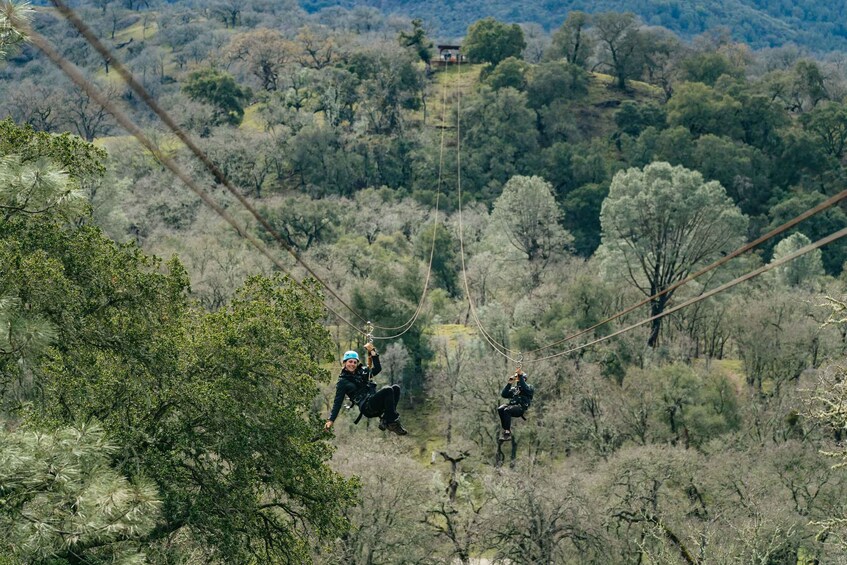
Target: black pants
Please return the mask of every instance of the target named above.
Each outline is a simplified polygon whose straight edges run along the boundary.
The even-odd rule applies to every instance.
[[[517,404],[505,404],[498,407],[498,412],[500,419],[502,428],[505,430],[511,430],[511,421],[512,417],[519,417],[523,415],[525,411],[523,407]]]
[[[396,407],[400,397],[400,385],[394,384],[389,386],[385,386],[368,399],[362,407],[362,412],[367,418],[379,416],[387,423],[391,423],[396,422],[399,418]]]

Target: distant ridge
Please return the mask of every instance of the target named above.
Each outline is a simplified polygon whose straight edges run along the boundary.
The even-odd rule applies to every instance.
[[[847,51],[847,0],[798,0],[790,2],[775,0],[702,0],[694,3],[689,0],[596,0],[526,0],[522,2],[511,0],[433,0],[426,2],[407,0],[300,0],[300,5],[310,13],[333,7],[352,9],[368,6],[386,14],[396,14],[424,20],[433,34],[441,39],[462,37],[471,23],[488,16],[510,23],[537,23],[548,31],[558,28],[572,9],[592,13],[610,11],[636,13],[646,24],[664,26],[686,39],[715,28],[724,27],[730,31],[734,39],[742,41],[757,49],[794,43],[813,52]]]

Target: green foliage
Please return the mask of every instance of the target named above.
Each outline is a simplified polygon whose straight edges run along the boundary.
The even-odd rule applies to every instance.
[[[0,201],[5,219],[20,214],[61,216],[66,219],[75,219],[80,216],[86,208],[84,197],[67,174],[52,168],[46,158],[23,163],[17,155],[0,157]]]
[[[741,421],[737,394],[732,384],[725,376],[718,373],[703,373],[684,365],[674,364],[657,370],[628,372],[625,380],[626,386],[634,391],[639,390],[652,396],[649,418],[658,426],[654,431],[656,441],[668,440],[673,444],[683,443],[685,447],[702,447],[714,438],[737,430]]]
[[[429,285],[442,287],[450,296],[457,296],[459,292],[458,242],[453,236],[441,223],[436,224],[430,224],[419,232],[415,240],[415,255],[424,262],[428,264],[431,256],[431,266],[433,281]]]
[[[303,195],[293,195],[272,208],[264,207],[259,211],[277,233],[281,235],[290,247],[301,252],[319,243],[330,244],[337,238],[337,225],[343,211],[341,206],[337,201],[327,200],[315,200]],[[272,241],[273,237],[260,226],[260,233],[265,240]]]
[[[403,110],[416,110],[421,107],[425,88],[424,74],[410,55],[404,52],[398,53],[379,49],[375,46],[368,50],[363,50],[352,53],[346,64],[347,68],[360,82],[357,93],[358,104],[357,114],[366,126],[369,132],[380,134],[400,133],[406,120]]]
[[[12,21],[16,20],[28,22],[34,12],[27,3],[9,2],[3,4],[3,10],[0,14],[0,62],[4,59],[12,48],[22,43],[26,40],[26,36],[18,29],[13,25]]]
[[[739,122],[743,132],[742,142],[767,152],[772,152],[779,149],[783,144],[782,130],[790,124],[790,119],[786,111],[770,98],[759,94],[752,94],[743,91],[732,94],[741,104],[741,112],[739,116]]]
[[[674,315],[664,328],[662,348],[645,353],[640,331],[617,337],[601,347],[532,364],[533,382],[540,386],[528,422],[516,422],[516,461],[532,461],[515,472],[491,470],[501,372],[514,369],[480,341],[456,337],[470,332],[459,295],[454,215],[443,226],[430,221],[437,188],[454,187],[460,165],[469,289],[483,324],[501,342],[526,352],[588,327],[634,302],[639,289],[621,278],[659,255],[688,262],[699,251],[698,231],[675,248],[673,238],[698,219],[692,208],[733,239],[733,247],[839,190],[843,173],[820,128],[802,127],[788,113],[808,113],[839,95],[835,76],[799,61],[799,49],[777,49],[761,56],[747,79],[736,72],[746,63],[745,47],[716,32],[698,40],[695,51],[721,54],[689,59],[687,77],[712,87],[685,103],[678,62],[693,51],[653,26],[681,21],[690,34],[714,21],[714,6],[670,2],[649,12],[650,18],[605,18],[625,25],[620,36],[591,42],[612,29],[566,2],[568,20],[542,58],[544,38],[536,27],[526,52],[538,65],[503,59],[477,87],[480,68],[441,67],[437,86],[457,87],[450,99],[432,106],[433,86],[419,63],[429,56],[420,24],[404,25],[367,7],[307,16],[323,27],[298,30],[302,16],[291,4],[263,0],[233,5],[226,24],[282,29],[253,35],[250,48],[268,47],[274,59],[252,59],[230,67],[240,83],[252,72],[266,91],[241,128],[212,128],[208,103],[189,101],[176,84],[157,84],[163,104],[208,138],[203,146],[339,294],[376,323],[398,327],[413,316],[422,292],[431,241],[436,242],[431,286],[435,288],[421,318],[399,340],[379,346],[387,368],[382,378],[404,384],[403,414],[415,432],[399,443],[364,424],[337,427],[339,449],[330,465],[346,476],[362,474],[361,498],[353,504],[357,481],[342,479],[327,468],[332,449],[321,437],[313,411],[326,399],[317,390],[331,348],[356,346],[358,335],[344,325],[330,326],[336,344],[329,343],[321,301],[286,279],[252,279],[231,299],[248,274],[272,268],[221,222],[187,196],[132,141],[105,139],[115,170],[131,178],[101,182],[104,191],[124,200],[137,240],[165,256],[180,253],[194,281],[176,262],[164,263],[107,241],[91,224],[91,217],[69,209],[63,217],[45,183],[44,199],[21,181],[4,180],[2,200],[19,204],[0,225],[0,390],[4,409],[48,429],[96,418],[108,431],[117,451],[109,451],[102,468],[116,466],[118,475],[154,479],[162,503],[154,528],[133,543],[151,562],[317,563],[493,559],[574,562],[836,562],[808,525],[819,517],[843,515],[846,482],[815,455],[831,428],[819,429],[798,416],[795,382],[804,387],[814,365],[841,345],[836,331],[816,332],[819,315],[801,307],[819,301],[815,296],[787,286],[782,295],[746,304],[742,287]],[[220,46],[239,46],[201,10],[175,12],[177,4],[161,3],[130,18],[145,18],[129,51],[140,72],[155,76],[220,64]],[[621,195],[609,176],[624,164],[645,167],[657,159],[699,171],[698,182],[677,182],[673,175],[656,183],[678,194],[641,184],[629,194],[645,225],[624,223],[616,235],[599,214],[605,198]],[[15,96],[31,93],[18,78],[51,85],[29,49],[16,58],[1,93]],[[756,215],[747,234],[733,209],[711,207],[700,186],[717,179],[742,211]],[[430,15],[454,24],[479,17],[481,3],[427,6]],[[841,215],[837,209],[803,223],[803,234],[831,234]],[[723,9],[756,33],[756,7]],[[681,289],[687,298],[710,288],[742,267]],[[459,465],[422,462],[427,452],[464,453]],[[636,258],[609,251],[610,242],[648,247]],[[80,63],[89,55],[78,37],[61,39]],[[44,162],[25,156],[7,170],[44,170]],[[443,346],[431,337],[447,333],[429,317],[458,324]],[[517,178],[545,197],[512,197]],[[802,283],[840,291],[841,282],[815,276]],[[460,110],[461,124],[445,118],[431,122],[433,110]],[[502,22],[527,8],[492,4]],[[127,12],[96,0],[120,27]],[[443,485],[459,490],[455,504],[438,495]],[[92,24],[107,29],[95,10],[85,12]],[[41,151],[51,139],[14,148]],[[608,335],[621,326],[607,323],[593,335]],[[584,74],[585,64],[616,75]],[[580,257],[569,257],[568,231]],[[536,5],[530,16],[560,8]],[[10,96],[0,96],[1,112],[9,110]],[[646,275],[637,275],[645,292],[652,290]],[[603,0],[591,10],[619,9]],[[662,273],[673,263],[649,264]],[[728,359],[713,359],[702,369],[704,354]],[[643,14],[644,1],[628,7]]]
[[[633,13],[602,12],[594,15],[592,20],[599,47],[599,57],[601,62],[616,79],[616,85],[620,90],[625,90],[627,86],[626,80],[640,77],[647,49],[646,40],[647,36],[639,31],[637,19]]]
[[[724,75],[735,78],[743,78],[745,69],[740,68],[723,53],[715,52],[704,52],[691,55],[681,62],[681,79],[688,82],[700,82],[712,87]]]
[[[755,49],[772,48],[779,45],[795,44],[804,49],[821,52],[843,50],[846,44],[841,6],[833,3],[822,3],[815,0],[801,0],[794,2],[774,2],[762,0],[741,4],[728,0],[716,0],[698,3],[673,0],[658,2],[651,0],[632,0],[623,5],[618,0],[599,0],[589,3],[582,0],[566,0],[559,2],[517,4],[506,0],[472,0],[459,4],[445,0],[439,0],[423,5],[403,0],[386,0],[378,5],[385,14],[404,13],[412,17],[422,17],[434,22],[438,34],[443,37],[461,37],[469,24],[478,20],[481,14],[490,15],[502,21],[530,22],[539,24],[548,29],[577,11],[596,13],[609,10],[627,10],[636,13],[647,25],[664,27],[685,38],[690,39],[717,29],[729,30],[734,40],[743,41]],[[339,0],[303,0],[301,5],[311,13],[325,8],[325,17],[339,18],[341,13],[364,18],[360,13],[339,11],[339,6],[352,7],[352,3]]]
[[[570,63],[554,61],[555,62],[542,63],[534,67],[529,75],[527,87],[527,101],[529,107],[537,110],[544,106],[548,106],[557,100],[576,101],[586,96],[588,92],[588,73],[581,68]]]
[[[767,177],[769,163],[767,157],[754,147],[710,134],[705,134],[695,141],[688,166],[695,169],[708,179],[718,181],[726,188],[727,192],[742,212],[751,216],[758,216],[766,213],[768,203],[772,196],[772,188]]]
[[[801,288],[773,287],[755,297],[745,301],[732,313],[731,326],[738,356],[743,362],[747,384],[762,395],[779,396],[784,388],[792,386],[794,381],[806,370],[813,367],[820,353],[818,348],[829,349],[823,346],[835,336],[830,336],[828,328],[822,328],[817,318],[818,314],[816,306],[808,301],[809,291]]]
[[[497,66],[502,61],[509,57],[520,58],[522,52],[526,45],[522,29],[516,24],[506,24],[498,21],[493,18],[486,18],[469,25],[462,47],[462,53],[473,62],[482,63],[488,63],[492,68]]]
[[[80,138],[66,132],[58,135],[52,135],[45,132],[36,132],[30,125],[18,126],[9,118],[0,121],[0,155],[17,154],[23,162],[42,158],[46,158],[58,164],[72,177],[79,180],[105,174],[104,162],[107,155],[103,149],[96,147]]]
[[[9,394],[0,400],[3,405],[19,405],[29,399],[33,392],[28,363],[44,353],[57,334],[55,321],[42,310],[32,307],[32,303],[46,298],[61,301],[63,297],[61,286],[61,267],[58,261],[44,255],[40,249],[26,249],[27,244],[19,239],[21,234],[29,231],[29,225],[42,226],[49,232],[60,232],[73,221],[77,221],[85,207],[80,195],[67,175],[55,169],[44,158],[22,164],[16,155],[0,157],[0,208],[3,212],[0,228],[0,259],[3,265],[14,267],[0,270],[0,319],[5,329],[0,340],[0,385],[9,389]],[[59,278],[59,293],[54,295],[50,284]],[[24,281],[25,288],[20,287],[17,281]]]
[[[510,244],[529,262],[545,264],[553,257],[564,252],[571,238],[560,226],[561,212],[553,197],[551,185],[539,177],[515,176],[506,183],[500,196],[495,202],[491,215],[492,229],[505,235]]]
[[[776,152],[775,161],[772,167],[771,175],[774,183],[780,186],[790,186],[798,184],[810,185],[809,191],[819,191],[820,187],[812,186],[812,178],[826,178],[827,173],[834,172],[831,167],[832,163],[831,158],[826,155],[823,149],[811,135],[801,130],[789,130],[783,133],[781,146]]]
[[[695,136],[709,133],[737,138],[742,131],[736,117],[740,112],[741,104],[728,95],[721,94],[707,85],[700,83],[685,83],[678,86],[672,98],[668,101],[667,108],[668,125],[685,127]]]
[[[791,287],[803,286],[814,284],[824,273],[822,261],[822,253],[820,249],[816,249],[808,253],[776,267],[770,271],[772,277],[780,286]],[[779,242],[774,249],[773,262],[778,260],[810,244],[811,240],[801,233],[794,233]]]
[[[31,349],[23,359],[21,349],[0,352],[0,372],[3,376],[4,402],[40,424],[59,425],[98,418],[117,446],[114,459],[121,462],[120,471],[130,477],[150,476],[162,494],[163,512],[147,544],[185,528],[228,561],[244,561],[260,552],[263,560],[301,560],[312,536],[332,536],[344,528],[339,509],[353,500],[354,484],[336,475],[325,465],[332,448],[316,435],[321,425],[311,407],[319,381],[329,377],[320,366],[330,349],[328,334],[321,325],[324,307],[313,284],[308,292],[285,278],[251,278],[228,307],[207,315],[187,302],[187,275],[178,262],[172,260],[164,270],[160,261],[145,255],[133,245],[116,245],[91,226],[72,227],[47,215],[14,214],[0,225],[0,263],[18,268],[0,271],[0,286],[4,293],[3,318],[26,317],[34,325],[49,325],[56,339]]]
[[[765,229],[773,229],[805,211],[818,205],[826,199],[825,195],[818,192],[809,192],[791,196],[773,207],[769,212],[771,221]],[[847,226],[847,215],[839,207],[831,207],[803,221],[800,227],[803,234],[813,241],[822,238]],[[823,265],[827,274],[837,275],[841,273],[847,258],[847,242],[840,240],[831,243],[821,249]]]
[[[828,155],[839,160],[843,157],[847,148],[847,104],[831,102],[820,106],[800,116],[800,120],[805,130],[816,138],[818,142]]]
[[[558,54],[564,58],[566,62],[582,67],[585,67],[595,45],[595,40],[587,30],[591,23],[591,16],[584,12],[574,10],[569,12],[567,17],[561,27],[554,31],[552,38],[552,43]]]
[[[773,71],[763,78],[762,85],[766,93],[772,100],[780,102],[785,109],[794,112],[804,112],[815,108],[820,101],[831,99],[827,86],[827,79],[818,62],[806,59],[800,59],[790,69]]]
[[[591,183],[602,183],[608,179],[608,166],[605,159],[605,147],[601,144],[573,144],[558,142],[544,149],[541,154],[541,162],[539,167],[543,177],[552,183],[557,199],[561,202],[575,189],[583,185]]]
[[[404,114],[401,110],[417,110],[421,107],[425,84],[423,75],[410,59],[386,53],[373,54],[374,60],[373,74],[365,77],[359,100],[362,107],[358,111],[366,120],[370,131],[380,134],[400,133],[404,125]]]
[[[602,204],[608,194],[608,187],[600,184],[588,183],[570,192],[562,201],[563,217],[563,225],[574,236],[573,246],[575,253],[583,257],[590,257],[601,243],[601,233],[600,212]]]
[[[0,486],[0,552],[21,562],[34,563],[137,563],[146,562],[142,543],[160,519],[161,504],[155,485],[139,476],[130,481],[110,467],[110,458],[119,448],[108,441],[102,428],[97,423],[75,428],[64,428],[48,433],[25,430],[0,431]]]
[[[493,91],[484,86],[478,95],[468,101],[462,116],[463,149],[467,157],[463,161],[463,181],[470,193],[479,197],[490,198],[499,193],[499,187],[514,175],[527,173],[532,170],[535,153],[538,147],[538,135],[535,112],[527,108],[526,95],[509,88]]]
[[[666,112],[665,107],[652,102],[641,104],[628,100],[624,100],[621,104],[614,116],[615,123],[620,131],[625,134],[636,137],[647,127],[652,127],[658,130],[662,130],[666,123]]]
[[[507,87],[510,87],[520,91],[526,89],[527,80],[526,76],[527,72],[530,67],[527,63],[515,57],[508,57],[499,63],[487,76],[485,81],[492,89],[496,90]]]
[[[249,89],[240,87],[232,76],[227,73],[213,69],[202,69],[190,73],[181,88],[192,100],[204,102],[213,106],[215,110],[213,125],[219,125],[224,124],[237,125],[243,120],[245,103],[253,96]]]
[[[315,197],[331,194],[350,195],[356,188],[362,188],[361,171],[362,164],[360,156],[347,150],[337,131],[324,127],[311,126],[301,129],[288,143],[291,150],[288,155],[289,166],[300,189]]]
[[[387,326],[399,327],[412,317],[423,290],[422,285],[425,274],[417,264],[406,263],[394,266],[389,273],[383,272],[384,267],[380,268],[376,280],[372,279],[359,284],[353,289],[352,306],[356,311],[365,313],[369,319],[380,320]],[[402,334],[402,342],[413,361],[409,372],[404,372],[402,386],[408,402],[413,407],[424,399],[424,365],[433,355],[429,337],[426,331],[427,321],[426,316],[420,316],[414,325]]]
[[[409,48],[413,50],[422,62],[428,66],[430,64],[431,52],[433,45],[431,41],[427,38],[425,30],[423,28],[423,23],[421,19],[412,19],[412,29],[409,33],[402,31],[398,33],[398,40],[401,46]]]
[[[687,128],[679,126],[659,130],[654,127],[648,127],[643,130],[637,139],[633,140],[626,135],[622,136],[620,142],[622,155],[627,163],[633,166],[643,167],[654,161],[665,161],[675,165],[683,165],[691,162],[694,148],[694,138]]]

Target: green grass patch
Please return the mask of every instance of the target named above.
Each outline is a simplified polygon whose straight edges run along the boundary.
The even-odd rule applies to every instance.
[[[695,359],[693,365],[697,368],[703,369],[708,365],[710,371],[717,374],[727,377],[737,392],[742,391],[746,385],[743,363],[740,359]]]
[[[239,127],[240,129],[256,131],[264,131],[264,125],[258,113],[260,102],[246,107],[244,110],[244,114],[242,122]]]
[[[120,135],[118,136],[106,136],[94,139],[93,144],[104,149],[110,153],[128,151],[142,153],[148,153],[132,135]],[[162,135],[152,140],[165,155],[173,156],[175,152],[183,147],[182,143],[175,135]]]
[[[116,31],[114,41],[118,43],[128,41],[131,39],[135,41],[143,41],[149,39],[158,33],[158,23],[151,17],[146,20],[141,16],[136,22],[129,26],[120,30]]]
[[[471,327],[463,324],[442,324],[434,327],[433,335],[440,337],[445,337],[453,339],[459,337],[468,336],[472,335]]]
[[[434,127],[455,127],[455,108],[456,100],[460,97],[471,95],[479,82],[479,78],[483,65],[469,65],[453,65],[446,67],[435,67],[432,82],[429,91],[427,102],[427,124]],[[415,118],[423,120],[423,111],[421,110]]]

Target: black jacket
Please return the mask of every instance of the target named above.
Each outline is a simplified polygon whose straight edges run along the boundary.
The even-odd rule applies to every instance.
[[[519,405],[526,409],[530,406],[534,392],[534,388],[526,382],[525,378],[519,378],[516,384],[507,383],[501,391],[501,397],[509,399],[509,405]]]
[[[345,396],[348,396],[355,404],[361,408],[361,404],[366,400],[369,394],[373,392],[373,388],[368,386],[370,379],[381,372],[381,366],[378,354],[372,357],[374,367],[370,370],[367,366],[360,363],[354,373],[352,373],[343,368],[337,382],[335,396],[329,419],[331,421],[335,421],[341,408]]]

